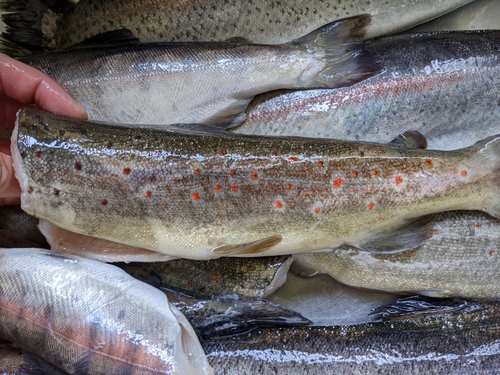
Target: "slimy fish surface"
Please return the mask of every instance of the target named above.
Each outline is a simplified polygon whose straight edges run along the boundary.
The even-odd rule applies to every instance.
[[[458,209],[482,210],[498,217],[498,166],[500,138],[493,136],[464,149],[453,151],[410,149],[399,144],[380,144],[309,138],[246,136],[223,131],[208,131],[206,126],[186,128],[173,126],[164,131],[70,120],[33,109],[24,109],[19,112],[12,144],[14,166],[22,191],[22,208],[29,213],[71,231],[185,258],[206,259],[228,256],[257,256],[286,254],[335,248],[345,243],[370,251],[393,252],[415,248],[432,233],[428,220],[419,218],[429,214]]]
[[[426,33],[406,34],[381,38],[368,43],[366,47],[380,62],[384,72],[349,87],[330,90],[282,91],[267,93],[257,96],[247,109],[247,119],[235,132],[249,134],[319,137],[362,141],[388,142],[399,132],[406,129],[418,130],[428,138],[430,148],[448,150],[465,147],[474,142],[500,132],[500,31]]]
[[[7,32],[2,36],[20,47],[37,50],[52,48],[61,49],[74,45],[99,34],[123,28],[131,30],[142,42],[177,41],[220,41],[235,37],[244,37],[255,43],[283,43],[301,36],[333,20],[363,14],[373,14],[373,22],[368,31],[367,38],[394,33],[437,17],[472,1],[468,0],[443,0],[438,2],[431,0],[396,0],[384,1],[346,0],[326,1],[316,0],[305,3],[299,0],[281,1],[258,0],[249,2],[242,0],[199,0],[186,2],[175,0],[83,0],[65,12],[48,7],[36,0],[4,0],[0,6],[8,14],[3,14],[2,19],[7,25]]]
[[[244,119],[244,110],[255,94],[282,88],[304,88],[337,87],[351,84],[379,72],[380,68],[370,54],[364,51],[360,41],[370,20],[370,16],[363,15],[330,23],[298,39],[279,45],[257,45],[244,41],[138,44],[122,44],[92,48],[77,48],[66,51],[34,55],[22,60],[52,77],[87,111],[90,119],[118,123],[158,125],[177,123],[202,123],[214,125],[236,126]]]
[[[196,336],[187,320],[175,307],[171,306],[163,293],[148,285],[134,279],[116,267],[99,262],[70,255],[55,254],[47,250],[33,249],[0,249],[0,281],[1,285],[0,306],[0,337],[14,343],[63,371],[72,374],[212,374]]]
[[[295,260],[322,273],[326,273],[342,283],[359,288],[379,290],[391,293],[414,293],[434,297],[453,297],[499,299],[500,295],[500,288],[497,277],[500,270],[500,221],[479,212],[463,212],[456,211],[439,214],[433,217],[433,235],[420,246],[410,251],[390,255],[372,254],[347,247],[342,247],[329,253],[295,254]]]

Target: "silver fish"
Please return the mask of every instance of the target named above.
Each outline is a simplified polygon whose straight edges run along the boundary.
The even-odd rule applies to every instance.
[[[349,87],[340,89],[266,93],[256,97],[247,109],[247,119],[235,132],[247,134],[318,137],[379,142],[388,142],[403,129],[417,130],[426,135],[431,148],[447,150],[464,147],[475,141],[500,132],[500,48],[500,31],[482,31],[478,32],[458,32],[407,34],[381,38],[370,42],[366,47],[380,62],[384,69],[382,73]]]
[[[47,250],[33,249],[0,249],[0,337],[15,343],[60,369],[72,374],[104,374],[119,373],[140,374],[208,374],[212,372],[197,338],[186,319],[175,307],[171,306],[163,293],[148,285],[138,281],[116,267],[102,263],[70,255],[55,254]]]
[[[71,120],[33,109],[22,109],[19,114],[11,145],[16,175],[21,184],[23,209],[68,230],[185,258],[206,259],[228,256],[249,256],[278,255],[334,248],[346,243],[367,250],[399,251],[416,247],[431,233],[428,221],[416,219],[429,214],[458,209],[479,209],[498,217],[498,164],[500,137],[490,137],[468,148],[455,151],[438,151],[411,149],[399,146],[308,138],[279,138],[240,135],[228,132],[197,130],[171,127],[169,131],[131,128]]]
[[[359,38],[363,36],[371,16],[363,15],[333,22],[289,43],[277,45],[258,45],[245,42],[230,42],[210,43],[204,42],[120,45],[112,47],[85,48],[60,52],[33,55],[23,61],[49,75],[65,88],[71,96],[85,108],[90,119],[119,123],[158,125],[177,123],[202,123],[214,125],[236,126],[244,119],[244,110],[254,95],[279,88],[302,88],[335,87],[351,84],[379,72],[380,68],[370,54],[364,51]]]
[[[3,15],[3,21],[8,25],[3,37],[15,43],[11,50],[26,47],[37,50],[49,48],[61,49],[81,42],[98,34],[124,28],[129,29],[143,42],[174,41],[220,41],[235,37],[245,37],[255,43],[282,43],[299,37],[333,20],[360,14],[373,14],[374,20],[368,31],[367,38],[394,33],[437,17],[472,1],[468,0],[444,0],[437,2],[430,0],[410,0],[373,1],[353,0],[322,1],[316,0],[305,3],[299,0],[279,1],[260,0],[251,2],[239,0],[197,0],[186,2],[171,0],[158,1],[154,0],[83,0],[62,14],[59,9],[51,9],[44,3],[34,0],[2,0],[1,8],[8,13]]]

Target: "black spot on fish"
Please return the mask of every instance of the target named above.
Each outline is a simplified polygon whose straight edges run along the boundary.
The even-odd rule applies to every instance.
[[[117,318],[118,320],[122,320],[125,316],[125,311],[123,308],[118,314]]]
[[[110,141],[108,141],[108,144],[107,142],[106,146],[109,150],[113,145],[114,144]]]
[[[27,154],[26,151],[22,151],[20,154],[21,158],[24,158],[22,159],[26,158]]]
[[[61,137],[65,135],[66,131],[62,129],[60,131],[59,129],[59,134]]]

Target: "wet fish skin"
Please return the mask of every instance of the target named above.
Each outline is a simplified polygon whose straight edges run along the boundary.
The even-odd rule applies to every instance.
[[[417,130],[426,135],[430,148],[448,150],[464,147],[475,141],[500,132],[500,124],[497,120],[500,114],[500,31],[406,34],[380,38],[367,44],[365,48],[376,57],[384,68],[382,73],[349,87],[332,90],[280,91],[257,96],[247,109],[247,119],[235,132],[247,134],[318,137],[379,142],[388,142],[403,129]]]
[[[500,288],[497,282],[497,276],[500,269],[500,221],[479,212],[458,211],[439,214],[433,218],[433,235],[420,246],[410,251],[390,255],[370,254],[347,247],[342,247],[330,253],[298,254],[294,256],[295,260],[328,275],[345,284],[356,287],[383,291],[391,293],[413,293],[434,297],[454,297],[496,299],[500,297]]]
[[[170,306],[164,294],[152,287],[134,279],[116,267],[102,263],[69,255],[54,254],[47,250],[35,249],[0,249],[0,281],[2,292],[0,296],[0,337],[15,343],[66,372],[73,374],[129,373],[138,374],[211,373],[198,341],[188,322],[174,307]]]
[[[286,254],[337,247],[346,242],[365,249],[371,239],[384,233],[388,235],[394,230],[423,215],[457,209],[481,209],[497,216],[497,137],[489,138],[467,149],[452,151],[411,150],[396,146],[320,139],[258,137],[219,132],[177,130],[159,131],[74,121],[32,109],[22,109],[13,139],[14,167],[22,188],[22,206],[24,210],[72,231],[190,259],[207,259],[225,256],[254,256]],[[410,249],[415,243],[405,243]]]
[[[239,374],[243,373],[276,374],[313,374],[328,373],[361,374],[386,373],[397,374],[441,374],[445,373],[462,374],[489,374],[497,372],[500,362],[500,353],[499,349],[500,331],[498,320],[499,308],[498,302],[486,302],[482,303],[471,303],[460,311],[407,318],[403,320],[343,326],[282,328],[274,329],[263,329],[236,337],[201,341],[210,362],[217,374]]]
[[[364,15],[333,22],[288,43],[277,45],[262,45],[234,42],[212,42],[137,44],[106,47],[72,49],[68,51],[32,55],[22,61],[53,77],[87,111],[89,119],[118,123],[161,125],[179,123],[203,123],[212,125],[237,126],[244,118],[244,110],[255,94],[282,88],[337,87],[354,83],[379,72],[380,68],[370,54],[364,52],[360,39],[370,21],[370,16]]]
[[[171,41],[220,41],[235,37],[245,37],[255,43],[283,43],[305,34],[333,20],[360,14],[372,14],[375,20],[368,30],[367,38],[390,34],[437,17],[473,0],[448,0],[437,3],[429,0],[416,2],[410,0],[380,1],[347,1],[339,0],[332,2],[318,1],[308,2],[306,6],[301,0],[292,0],[285,3],[280,1],[265,1],[217,0],[184,2],[173,0],[169,1],[149,0],[115,0],[103,2],[97,0],[81,1],[61,16],[33,1],[18,0],[12,1],[6,0],[1,3],[6,12],[17,12],[3,15],[3,20],[8,26],[9,34],[3,34],[6,38],[25,46],[61,49],[73,45],[98,34],[122,28],[130,29],[144,42]],[[24,21],[20,27],[19,20]]]

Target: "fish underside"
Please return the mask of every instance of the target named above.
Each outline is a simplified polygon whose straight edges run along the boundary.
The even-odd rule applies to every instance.
[[[491,137],[461,151],[438,151],[411,149],[397,144],[387,145],[318,139],[247,136],[218,131],[208,131],[206,126],[186,128],[173,126],[169,131],[131,128],[70,120],[32,109],[25,109],[20,112],[13,140],[14,166],[22,188],[22,207],[29,213],[71,231],[185,258],[206,259],[224,256],[256,256],[285,254],[335,248],[345,243],[362,249],[391,252],[414,248],[432,233],[427,219],[416,220],[428,214],[457,209],[477,209],[498,216],[496,188],[498,184],[497,158],[499,138]]]
[[[465,147],[476,141],[500,132],[500,30],[474,32],[450,32],[405,34],[380,38],[369,42],[365,47],[380,63],[383,68],[382,73],[347,88],[272,92],[258,95],[246,110],[247,118],[240,127],[233,129],[237,133],[288,136],[301,136],[375,142],[390,142],[396,133],[406,129],[418,130],[428,138],[430,148],[448,150]]]
[[[177,123],[202,123],[221,126],[237,126],[244,118],[244,110],[254,95],[276,89],[335,87],[352,84],[379,72],[380,68],[370,54],[364,51],[361,40],[371,19],[368,14],[332,22],[300,38],[278,45],[257,45],[240,39],[224,42],[161,43],[145,44],[118,41],[96,47],[80,46],[65,51],[33,55],[22,60],[52,77],[86,110],[90,119],[118,123],[146,124],[150,126]],[[122,31],[106,37],[113,39],[118,34],[122,39]]]

